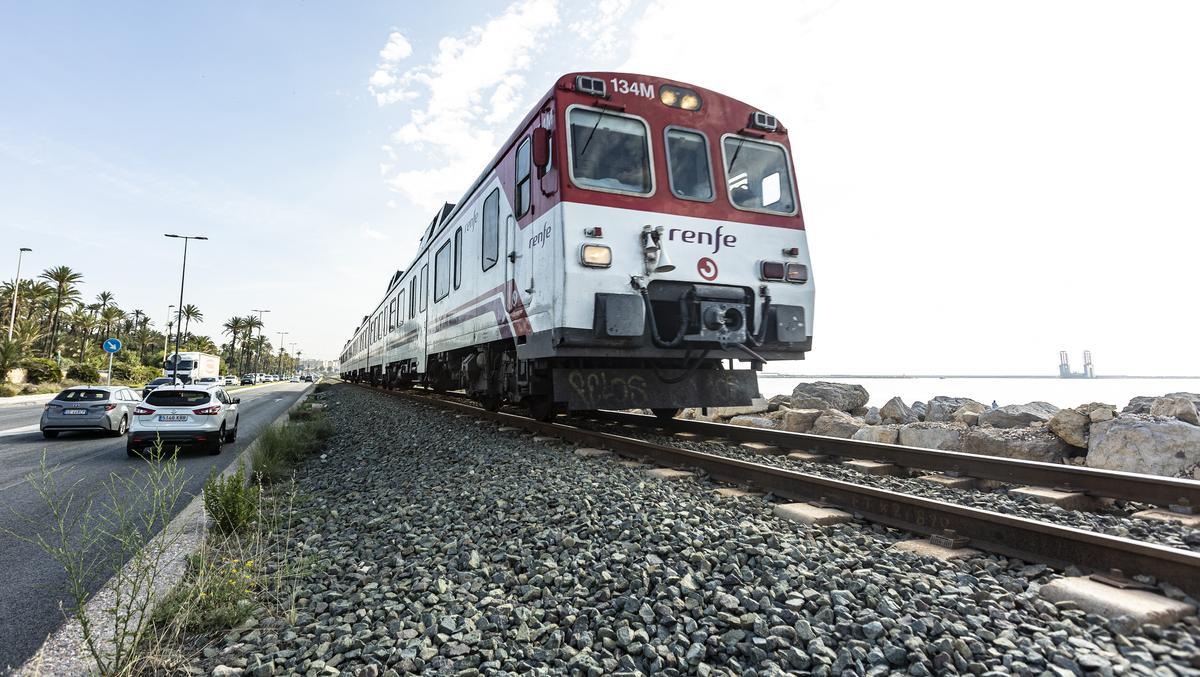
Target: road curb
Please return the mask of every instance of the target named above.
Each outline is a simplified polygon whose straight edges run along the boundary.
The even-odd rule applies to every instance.
[[[150,593],[156,600],[180,582],[185,572],[187,557],[196,552],[206,539],[208,528],[203,503],[203,493],[199,492],[150,543],[157,544],[168,537],[175,540],[165,558],[166,562]],[[17,675],[65,675],[94,674],[96,667],[83,642],[81,627],[77,619],[72,617],[55,630],[29,660],[10,674]],[[103,622],[105,606],[110,606],[113,593],[112,584],[115,574],[88,601],[86,613],[94,619],[93,625],[105,633],[105,641],[110,640],[109,625]],[[253,451],[260,441],[256,438],[228,463],[220,474],[225,477],[233,475],[240,464],[248,470]],[[292,404],[265,427],[274,427],[282,424],[291,412],[304,403],[314,393],[317,383],[308,386]]]

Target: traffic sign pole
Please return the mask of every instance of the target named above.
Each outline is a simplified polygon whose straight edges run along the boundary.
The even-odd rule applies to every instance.
[[[108,370],[107,375],[107,385],[111,385],[112,375],[113,355],[122,348],[122,342],[116,338],[108,338],[102,344],[102,349],[109,354]]]

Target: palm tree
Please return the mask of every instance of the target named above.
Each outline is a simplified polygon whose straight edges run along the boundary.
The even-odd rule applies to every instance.
[[[24,314],[26,319],[32,320],[35,314],[40,311],[44,311],[48,309],[50,301],[54,294],[54,288],[46,282],[38,280],[26,280],[20,293],[24,298]]]
[[[181,311],[182,316],[185,322],[182,336],[187,337],[190,323],[193,319],[199,322],[203,321],[204,315],[197,307],[192,304],[185,304]]]
[[[78,338],[78,361],[83,362],[85,358],[86,347],[92,331],[98,323],[95,319],[85,308],[82,304],[78,304],[71,314],[67,316],[66,320],[73,329]]]
[[[189,339],[185,347],[185,350],[209,353],[213,353],[217,352],[217,347],[210,337],[204,336],[198,336]]]
[[[259,317],[253,315],[249,315],[242,319],[246,333],[243,342],[243,364],[245,364],[247,358],[251,356],[252,352],[252,343],[254,330],[259,329],[261,338],[261,330],[263,323]],[[253,360],[249,367],[252,371],[257,364],[257,360]]]
[[[57,348],[57,344],[60,314],[63,304],[69,301],[78,300],[79,292],[75,285],[83,279],[82,274],[75,272],[68,266],[60,266],[44,271],[39,277],[53,283],[55,294],[51,312],[50,325],[50,334],[47,349],[47,357],[53,357]]]
[[[241,317],[237,316],[233,316],[222,325],[223,333],[230,335],[229,352],[230,357],[229,361],[230,367],[236,362],[237,352],[236,352],[238,337],[245,327],[245,320]],[[241,369],[236,369],[236,373],[241,373]]]
[[[100,339],[103,340],[111,336],[112,327],[124,319],[125,313],[115,306],[106,306],[101,310],[100,317],[100,322],[103,326],[104,330],[104,336]]]
[[[105,308],[113,301],[114,295],[108,291],[102,291],[96,298],[96,302],[101,309]]]

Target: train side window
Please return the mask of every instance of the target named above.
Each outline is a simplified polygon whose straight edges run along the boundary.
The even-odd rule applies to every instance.
[[[728,197],[736,209],[791,215],[798,212],[793,194],[789,166],[790,162],[785,148],[780,144],[727,134],[722,138]]]
[[[519,218],[529,212],[531,199],[531,140],[527,136],[518,149],[516,161],[516,212],[515,216]]]
[[[396,319],[398,315],[397,306],[398,308],[398,297],[394,297],[389,304],[388,315],[389,319],[388,326],[388,330],[391,331],[395,329],[396,323]]]
[[[701,201],[713,201],[714,195],[711,167],[707,139],[704,134],[696,131],[668,127],[665,133],[669,182],[672,193],[678,198]]]
[[[499,189],[495,189],[485,200],[483,206],[482,231],[482,270],[486,271],[495,266],[499,258]]]
[[[417,278],[414,274],[410,282],[410,294],[409,317],[411,318],[416,316],[416,305],[418,296],[417,289]]]
[[[406,312],[405,303],[405,290],[401,289],[397,298],[397,307],[398,311],[397,316],[396,325],[399,326],[404,322],[404,313]]]
[[[456,290],[460,288],[462,276],[462,246],[463,240],[462,236],[463,232],[460,226],[454,234],[454,254],[453,277],[453,286]]]
[[[453,253],[452,248],[452,241],[448,240],[437,250],[435,258],[434,285],[434,302],[440,301],[448,295],[450,290],[452,272],[451,270]]]
[[[428,264],[422,265],[420,284],[420,310],[425,311],[427,307],[428,287]]]

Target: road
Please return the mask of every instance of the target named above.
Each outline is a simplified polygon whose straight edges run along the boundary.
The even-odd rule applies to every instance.
[[[43,404],[0,407],[0,570],[5,578],[0,590],[0,673],[6,672],[3,666],[20,667],[64,620],[58,604],[67,599],[65,576],[62,570],[38,548],[4,533],[6,527],[25,534],[30,531],[19,516],[30,517],[42,525],[49,520],[48,510],[25,477],[37,470],[44,450],[48,463],[58,468],[60,487],[77,482],[77,495],[85,496],[101,488],[102,481],[113,473],[129,476],[143,461],[127,457],[125,440],[96,433],[64,433],[56,440],[44,440],[37,427]],[[224,468],[243,448],[256,438],[262,429],[295,402],[308,384],[281,383],[230,393],[242,399],[238,441],[227,445],[218,457],[201,452],[184,452],[178,459],[186,474],[185,497],[178,505],[181,510],[201,489],[211,470]]]

